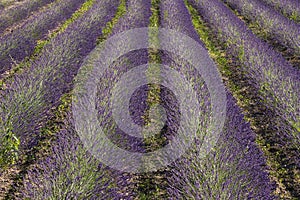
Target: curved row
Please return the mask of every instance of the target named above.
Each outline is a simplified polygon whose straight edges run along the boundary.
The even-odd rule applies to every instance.
[[[171,172],[168,178],[168,193],[170,197],[177,199],[261,199],[273,199],[274,186],[271,182],[266,171],[266,162],[263,154],[255,144],[255,135],[251,130],[249,125],[244,121],[243,116],[234,101],[232,96],[228,91],[227,96],[227,116],[224,128],[216,145],[210,153],[205,157],[201,159],[199,154],[201,147],[201,142],[196,142],[191,150],[185,156],[174,163],[171,168]],[[200,133],[200,138],[206,134],[209,115],[203,111],[208,111],[210,105],[209,101],[211,97],[209,91],[205,86],[200,74],[195,73],[186,61],[180,59],[175,55],[168,53],[163,56],[163,61],[190,78],[195,81],[194,88],[197,92],[199,99],[203,99],[202,121],[199,125]],[[193,39],[202,44],[192,25],[190,17],[183,1],[177,0],[176,1],[166,0],[161,4],[162,22],[162,26],[166,28],[171,28],[192,35]],[[205,127],[202,130],[201,126]]]
[[[3,139],[7,131],[13,132],[16,136],[20,138],[22,149],[30,148],[37,144],[41,126],[47,119],[50,109],[57,106],[62,95],[71,89],[72,80],[86,55],[95,47],[97,38],[102,35],[101,31],[108,21],[110,21],[115,13],[118,2],[118,0],[109,2],[97,0],[90,10],[69,26],[66,30],[55,37],[44,48],[38,58],[30,63],[30,67],[25,71],[15,76],[6,83],[11,86],[3,92],[0,102],[1,108],[1,119],[0,124],[1,134],[0,139]]]
[[[1,0],[0,3],[0,12],[4,11],[2,10],[8,7],[17,3],[21,2],[21,3],[25,1],[23,0],[19,0],[21,1],[15,0]]]
[[[134,137],[117,125],[112,112],[111,100],[114,87],[124,74],[137,66],[148,63],[148,53],[146,49],[137,50],[129,52],[115,60],[111,66],[110,65],[99,80],[96,101],[96,105],[98,113],[98,119],[111,142],[123,150],[131,152],[145,152],[145,146],[142,139]],[[110,38],[114,36],[114,35],[131,29],[138,28],[148,27],[150,22],[151,12],[151,1],[135,0],[130,0],[126,2],[127,12],[113,28]],[[136,122],[140,122],[140,126],[143,122],[142,117],[146,108],[145,104],[143,102],[147,97],[146,92],[147,94],[146,88],[142,88],[142,90],[135,92],[131,98],[129,108],[132,112],[131,113],[132,120]],[[128,177],[131,181],[125,187],[119,186],[117,190],[120,199],[133,199],[139,195],[136,181],[137,176],[128,172]],[[116,47],[119,49],[125,48],[134,41],[128,40],[121,44],[123,45]],[[117,162],[124,158],[118,157],[112,157],[111,162]],[[128,170],[128,166],[119,166]],[[128,82],[136,81],[134,79],[129,79]],[[122,179],[116,182],[122,183]],[[94,62],[98,62],[97,60],[93,60]]]
[[[55,28],[62,22],[69,18],[75,10],[76,10],[83,4],[85,0],[68,0],[64,1],[58,1],[54,3],[51,7],[40,15],[36,16],[29,21],[21,27],[13,32],[0,38],[0,74],[4,73],[6,70],[10,69],[12,65],[16,62],[20,62],[26,57],[31,55],[34,51],[37,41],[46,37],[49,31]]]
[[[102,57],[97,56],[105,42],[97,47],[97,43],[118,33],[135,28],[148,27],[151,19],[151,11],[156,12],[149,1],[139,0],[95,0],[91,8],[48,42],[34,60],[29,61],[29,68],[7,80],[8,89],[1,91],[0,106],[0,143],[16,136],[21,139],[21,153],[34,149],[42,139],[43,129],[51,124],[52,110],[57,110],[68,119],[52,132],[51,150],[46,148],[31,156],[43,159],[24,168],[14,177],[25,176],[22,185],[12,192],[16,199],[132,199],[140,198],[153,199],[165,198],[166,192],[169,199],[274,199],[274,185],[268,176],[265,157],[255,142],[255,135],[246,122],[232,95],[227,91],[227,112],[225,124],[217,143],[206,157],[202,158],[203,147],[202,143],[209,132],[209,125],[213,120],[213,108],[211,101],[215,97],[202,76],[190,62],[173,53],[156,49],[143,49],[132,51],[119,57],[109,66],[99,66],[106,71],[97,70],[96,99],[89,99],[95,102],[98,120],[106,132],[106,136],[117,146],[125,151],[145,153],[156,150],[157,144],[161,147],[173,139],[180,127],[183,118],[188,118],[188,122],[197,127],[197,138],[185,155],[158,173],[139,174],[125,173],[106,167],[92,156],[86,149],[75,130],[75,125],[70,110],[60,110],[64,105],[63,98],[65,94],[70,95],[74,92],[74,85],[88,74],[81,74],[80,67],[90,71],[94,64],[100,64]],[[286,134],[292,138],[296,146],[300,143],[298,132],[299,128],[299,73],[278,54],[258,39],[230,11],[227,7],[218,0],[190,0],[213,26],[227,46],[229,51],[244,64],[241,69],[253,82],[265,103],[284,117],[296,129]],[[199,111],[191,104],[187,112],[180,110],[178,100],[170,89],[158,84],[159,92],[151,96],[151,84],[141,86],[132,94],[128,107],[131,121],[142,126],[146,124],[150,103],[160,103],[166,112],[166,121],[160,133],[149,139],[133,137],[119,126],[113,116],[112,102],[114,86],[125,74],[139,65],[149,63],[149,59],[169,66],[190,82],[199,102]],[[163,0],[160,5],[160,20],[162,27],[173,29],[189,36],[205,48],[193,25],[183,0]],[[135,36],[130,40],[123,41],[115,48],[123,48],[135,44]],[[125,92],[140,75],[126,79],[128,85],[122,85]],[[116,20],[120,7],[126,7],[126,14]],[[148,167],[147,154],[139,160],[133,156],[136,161],[143,163]],[[202,113],[198,123],[194,124],[193,117],[197,113]],[[122,163],[123,157],[111,156],[111,160]],[[178,38],[172,41],[165,37],[166,41],[176,44],[183,38]],[[4,159],[8,154],[0,155],[0,167]],[[153,71],[149,68],[145,76],[151,77]],[[148,148],[153,137],[158,142]],[[87,129],[93,129],[93,124],[87,123]],[[117,96],[117,100],[122,102],[127,99]],[[180,82],[176,89],[180,90],[184,83]],[[148,177],[163,181],[149,181]],[[155,40],[159,40],[159,35],[155,35]],[[156,161],[161,162],[159,155]],[[96,136],[93,141],[98,142]]]
[[[258,95],[261,97],[263,103],[276,112],[285,121],[290,124],[288,126],[294,128],[287,131],[285,137],[292,138],[296,148],[298,148],[300,140],[299,130],[300,124],[299,120],[300,110],[299,100],[300,94],[300,90],[299,71],[291,66],[280,54],[276,52],[269,46],[256,37],[247,27],[244,23],[235,16],[223,3],[218,0],[209,0],[200,1],[190,0],[190,1],[204,18],[213,28],[220,40],[225,43],[229,53],[231,53],[241,64],[241,70],[246,74],[244,75],[254,80],[250,84],[257,88]]]
[[[243,15],[251,21],[258,23],[261,29],[265,31],[269,36],[273,37],[281,44],[286,47],[291,48],[296,55],[300,55],[300,25],[297,24],[281,15],[281,14],[272,8],[260,1],[256,0],[223,0],[228,4],[235,9],[236,9]]]
[[[203,159],[197,159],[201,148],[201,144],[197,144],[189,154],[175,163],[172,171],[172,175],[168,180],[170,186],[168,190],[169,194],[177,199],[187,198],[196,199],[276,199],[273,195],[275,188],[275,184],[271,182],[267,172],[266,161],[262,152],[255,143],[255,135],[251,130],[249,124],[244,121],[243,116],[235,101],[228,92],[227,113],[226,123],[223,131],[220,136],[219,141],[216,145],[213,151],[211,151],[207,157]]]
[[[262,0],[262,1],[271,6],[275,9],[279,11],[288,17],[296,22],[300,23],[300,2],[296,0]]]
[[[187,9],[185,9],[185,6],[183,0],[182,2],[177,0],[176,1],[164,0],[166,1],[162,1],[160,6],[161,10],[161,27],[171,29],[173,29],[183,33],[187,35],[195,40],[204,47],[204,45],[200,39],[195,29],[194,28],[190,18],[190,15]]]
[[[76,132],[72,129],[73,123],[69,127],[68,123],[62,126],[69,131],[63,131],[57,135],[58,140],[52,151],[53,155],[40,163],[43,169],[58,168],[60,172],[66,172],[61,174],[57,173],[31,170],[25,186],[26,188],[24,196],[36,199],[43,199],[47,195],[52,198],[56,197],[60,199],[67,197],[71,198],[82,197],[87,198],[88,196],[92,199],[124,199],[122,198],[131,199],[136,195],[132,188],[131,176],[124,173],[120,173],[108,168],[104,169],[101,164],[89,155],[85,154]],[[147,54],[143,50],[141,59],[141,53],[132,53],[129,55],[125,55],[117,61],[115,65],[111,66],[103,78],[99,85],[99,99],[104,98],[99,104],[99,114],[103,115],[106,120],[109,114],[105,112],[106,106],[101,110],[102,103],[106,100],[105,96],[109,94],[109,89],[117,76],[116,71],[123,72],[130,67],[136,66],[131,61],[140,60],[143,62],[148,60]],[[111,36],[127,29],[147,26],[151,14],[150,10],[151,4],[140,0],[132,0],[128,2],[128,8],[129,12],[121,18],[114,27]],[[101,28],[100,21],[104,21],[102,17],[107,15],[111,10],[104,12],[104,8],[112,8],[113,4],[109,6],[109,2],[98,1],[91,11],[81,19],[82,24],[77,21],[73,28],[65,33],[65,36],[71,36],[75,41],[80,40],[79,35],[83,38],[88,36],[84,34],[90,33],[96,27]],[[71,81],[76,73],[77,67],[73,68],[66,67],[63,71],[59,71],[57,75],[64,73],[59,79],[67,78],[70,81],[64,80],[52,84],[60,87]],[[119,139],[115,135],[124,135],[120,131],[116,130],[111,139]],[[129,144],[121,140],[116,142],[122,146]],[[65,59],[66,64],[72,65],[74,61]],[[88,19],[95,17],[94,23],[87,23]],[[89,41],[89,44],[95,47],[96,41]],[[83,163],[77,162],[78,153]],[[72,168],[68,166],[64,167],[66,163],[71,163]],[[90,27],[86,32],[82,32],[85,27]],[[81,57],[76,60],[81,64]],[[79,24],[80,28],[74,30]],[[69,51],[74,51],[76,46]],[[68,139],[73,137],[75,141]],[[59,162],[53,162],[56,158]],[[68,53],[63,56],[70,56]],[[66,46],[68,50],[71,46]],[[63,38],[62,39],[56,42],[61,42]],[[129,22],[130,26],[126,26]],[[62,154],[60,158],[58,154]],[[46,180],[54,180],[49,182]],[[65,138],[64,134],[68,135]],[[59,87],[57,93],[61,88]],[[77,182],[84,185],[77,184]],[[68,187],[71,185],[75,187]],[[86,48],[81,49],[86,50]]]
[[[50,156],[38,162],[38,168],[30,169],[24,181],[24,187],[20,190],[21,192],[20,199],[34,199],[38,200],[49,199],[114,199],[117,195],[115,191],[114,191],[117,186],[112,175],[108,173],[104,166],[97,160],[90,155],[82,144],[75,131],[68,125],[68,130],[64,130],[57,133],[56,140],[49,152]],[[126,181],[126,177],[124,177],[124,181]]]
[[[0,35],[2,34],[5,29],[17,22],[27,18],[28,17],[35,11],[44,6],[52,2],[54,2],[54,0],[41,0],[43,1],[37,0],[26,1],[25,2],[21,4],[8,9],[3,12],[0,13]]]

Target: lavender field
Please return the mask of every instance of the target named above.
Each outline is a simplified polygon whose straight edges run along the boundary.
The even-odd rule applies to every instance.
[[[221,200],[273,200],[277,199],[300,200],[300,2],[296,0],[74,0],[0,0],[0,199],[61,200],[85,199],[142,200],[170,199]]]

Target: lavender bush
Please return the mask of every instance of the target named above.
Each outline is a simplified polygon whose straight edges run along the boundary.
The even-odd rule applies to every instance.
[[[0,12],[0,35],[2,34],[5,29],[17,22],[27,18],[28,17],[35,11],[44,6],[52,2],[54,2],[54,0],[33,0],[29,1],[25,1],[21,4],[19,4],[8,9],[3,12]]]
[[[3,92],[0,103],[1,107],[0,134],[2,139],[8,127],[20,140],[22,148],[30,148],[38,142],[37,136],[40,128],[47,118],[49,110],[53,107],[57,106],[62,95],[71,89],[71,84],[74,77],[84,58],[96,45],[96,40],[101,34],[101,30],[109,20],[111,20],[116,10],[118,1],[114,1],[109,3],[100,0],[95,2],[92,8],[76,21],[72,24],[64,31],[51,40],[45,47],[38,58],[34,61],[30,63],[30,68],[25,71],[21,74],[17,75],[7,83],[11,86]],[[7,124],[12,124],[12,128],[7,126]]]
[[[255,135],[251,130],[249,124],[244,121],[241,111],[236,104],[232,96],[228,92],[227,117],[224,129],[215,148],[208,156],[203,159],[198,159],[199,155],[199,150],[202,144],[196,143],[193,149],[182,158],[174,163],[172,172],[172,176],[168,178],[169,185],[168,192],[171,197],[177,199],[233,199],[263,199],[268,200],[275,199],[274,193],[275,185],[269,179],[265,160],[262,152],[255,143]]]
[[[272,193],[274,192],[275,186],[269,179],[263,153],[259,149],[255,143],[255,135],[251,130],[249,125],[244,120],[240,110],[236,104],[231,94],[227,92],[227,116],[225,125],[217,144],[209,155],[203,159],[200,159],[201,138],[206,134],[208,124],[210,120],[210,94],[200,74],[194,72],[189,63],[168,52],[164,52],[162,58],[162,62],[171,66],[185,75],[193,82],[194,88],[197,92],[198,98],[202,100],[202,117],[199,126],[199,140],[196,140],[193,147],[185,156],[174,163],[171,167],[171,172],[168,178],[168,194],[171,199],[275,199]],[[188,11],[183,2],[179,0],[171,1],[166,1],[161,2],[161,22],[162,27],[183,31],[184,33],[188,34],[201,44],[204,45],[194,30]]]
[[[204,81],[203,77],[199,73],[188,61],[182,59],[170,52],[163,51],[161,54],[161,63],[167,65],[178,71],[191,82],[192,82],[193,88],[198,96],[198,100],[201,104],[201,112],[203,117],[199,125],[198,129],[204,132],[208,127],[208,123],[210,122],[211,114],[211,105],[210,101],[211,99],[208,88]],[[160,19],[162,27],[176,30],[188,35],[195,40],[201,45],[204,46],[193,26],[187,9],[183,1],[177,0],[172,1],[166,0],[162,2],[161,1],[160,10],[162,14]],[[162,96],[161,99],[166,99],[167,97]],[[174,107],[174,105],[169,105],[170,108]],[[176,122],[172,125],[175,126]]]
[[[272,6],[272,7],[288,17],[296,22],[300,23],[300,2],[296,0],[261,0],[270,6]]]
[[[117,186],[114,180],[113,173],[92,156],[87,151],[83,146],[75,131],[71,124],[67,126],[67,130],[62,130],[56,135],[56,139],[47,157],[39,161],[33,168],[29,170],[24,180],[24,188],[22,188],[22,195],[21,199],[34,199],[38,200],[49,199],[114,199],[117,195],[114,191]]]
[[[299,147],[300,138],[299,131],[300,108],[299,104],[300,90],[299,71],[291,66],[280,54],[275,51],[268,45],[259,39],[249,30],[245,24],[234,15],[223,3],[218,0],[197,1],[191,0],[190,2],[197,8],[199,12],[212,27],[220,40],[226,44],[228,52],[235,56],[241,63],[241,70],[243,70],[246,76],[253,80],[250,84],[256,87],[262,102],[277,113],[285,121],[290,124],[285,129],[284,135],[277,135],[281,138],[283,137],[287,138],[294,143],[296,149]]]
[[[293,22],[283,16],[278,12],[271,7],[270,7],[263,2],[256,0],[223,0],[228,4],[235,9],[236,9],[244,16],[252,21],[257,23],[262,30],[266,32],[268,36],[275,38],[279,43],[288,48],[291,48],[296,55],[300,56],[300,25]]]
[[[27,22],[18,29],[11,33],[0,38],[0,74],[1,74],[10,68],[14,62],[18,62],[22,61],[25,57],[30,56],[34,51],[34,49],[38,40],[43,39],[47,36],[49,30],[56,28],[59,24],[64,21],[71,16],[74,11],[79,8],[82,3],[84,3],[84,0],[68,0],[61,2],[59,1],[54,3],[47,11],[42,13],[36,16]]]
[[[100,83],[98,87],[98,93],[96,101],[98,106],[99,117],[104,118],[100,115],[105,115],[105,120],[101,123],[111,131],[108,132],[115,132],[110,139],[125,149],[128,149],[134,151],[143,151],[142,145],[142,141],[125,133],[113,123],[112,116],[112,111],[109,103],[107,98],[107,94],[111,94],[113,87],[123,74],[134,67],[148,62],[148,55],[147,50],[137,50],[122,56],[117,60],[116,60],[114,65],[110,66],[109,69],[101,79]],[[110,36],[131,29],[135,28],[139,28],[148,26],[151,13],[150,9],[152,3],[139,0],[131,0],[127,2],[127,12],[119,21],[113,28]],[[132,109],[134,109],[139,105],[135,102],[133,102]]]
[[[161,27],[166,28],[173,29],[183,33],[187,35],[195,40],[204,47],[204,45],[200,39],[196,31],[193,26],[189,13],[185,6],[184,2],[182,1],[175,0],[175,1],[166,0],[161,2],[160,8],[161,16],[160,20],[161,22]]]
[[[135,28],[147,27],[149,23],[149,19],[151,15],[151,11],[150,10],[151,6],[151,2],[150,1],[132,0],[128,0],[127,2],[126,0],[126,5],[128,14],[121,18],[119,22],[113,27],[112,34],[109,36],[113,36],[115,34],[120,33],[127,30]]]
[[[23,0],[1,0],[0,3],[0,12],[1,12],[6,8],[19,2],[23,2]]]
[[[138,152],[142,153],[145,152],[145,145],[143,139],[134,137],[130,135],[124,130],[117,126],[112,114],[112,108],[110,102],[113,87],[127,71],[142,64],[146,64],[149,61],[147,48],[127,53],[116,60],[114,62],[102,76],[98,85],[96,103],[99,118],[98,118],[108,137],[114,144],[123,149],[132,152]],[[126,2],[127,12],[113,28],[110,36],[113,36],[118,33],[132,29],[146,27],[149,25],[149,21],[151,14],[151,1],[135,0],[130,0]],[[145,102],[147,99],[148,86],[145,86],[138,89],[131,98],[129,107],[132,119],[141,126],[145,124],[143,118],[147,106]],[[119,187],[117,190],[120,199],[134,199],[138,196],[137,192],[136,183],[132,182],[125,187]],[[128,174],[128,178],[135,180],[137,177],[133,174]],[[126,41],[126,45],[130,45],[130,41]],[[136,195],[132,195],[134,189]],[[129,82],[134,81],[134,79],[128,80]],[[122,158],[111,158],[117,160]],[[123,166],[125,170],[128,166]]]

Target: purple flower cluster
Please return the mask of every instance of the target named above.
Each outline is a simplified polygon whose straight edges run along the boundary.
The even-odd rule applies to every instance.
[[[263,199],[267,200],[274,199],[273,192],[275,188],[275,184],[271,182],[268,176],[266,162],[262,152],[255,143],[255,135],[251,130],[249,124],[244,121],[242,114],[231,94],[228,93],[227,116],[225,126],[215,147],[204,159],[197,159],[202,145],[196,144],[192,150],[188,152],[185,156],[177,161],[173,165],[172,176],[168,178],[169,186],[168,191],[170,196],[177,199],[228,199],[232,200],[237,199]]]
[[[7,82],[9,88],[4,92],[0,102],[2,118],[0,128],[6,130],[6,124],[13,124],[12,132],[21,138],[21,146],[28,148],[37,143],[37,135],[41,126],[49,116],[50,109],[58,105],[59,101],[63,94],[71,90],[72,86],[72,81],[85,57],[96,45],[96,40],[101,35],[101,31],[108,21],[112,19],[118,5],[118,1],[103,1],[98,0],[89,11],[69,26],[65,31],[54,38],[46,45],[38,58],[30,63],[30,68],[26,70],[21,74],[15,76]]]
[[[26,197],[41,199],[45,198],[44,194],[51,194],[47,197],[62,199],[66,198],[101,199],[132,199],[135,195],[132,189],[130,181],[132,179],[131,175],[121,173],[111,170],[107,170],[105,175],[102,169],[98,169],[96,174],[92,168],[95,168],[93,162],[87,160],[85,155],[80,157],[83,161],[84,169],[89,166],[87,170],[80,170],[79,165],[76,165],[77,155],[73,157],[73,153],[69,156],[62,157],[65,159],[53,165],[50,161],[40,166],[46,166],[46,169],[57,169],[58,163],[58,172],[42,173],[30,172],[29,176],[30,179],[26,185],[29,191]],[[148,55],[146,50],[129,52],[117,60],[107,71],[100,80],[98,88],[98,93],[96,101],[99,114],[99,121],[103,126],[108,128],[108,136],[111,140],[124,149],[135,151],[143,151],[141,142],[123,132],[112,124],[110,107],[106,101],[108,95],[110,95],[113,84],[122,74],[131,68],[141,64],[145,64],[148,60]],[[133,28],[148,26],[151,13],[150,10],[151,4],[147,2],[139,0],[133,0],[128,2],[128,8],[129,12],[123,17],[119,21],[113,29],[113,34]],[[73,146],[72,140],[63,138],[57,142],[58,146],[54,151],[54,161],[61,154],[66,155],[70,152],[75,152]],[[140,100],[144,100],[148,96],[144,95],[145,98],[137,97],[141,93],[137,92],[132,98],[131,105],[135,111],[141,109],[136,109]],[[43,183],[41,182],[51,176],[54,181]],[[91,170],[94,177],[101,177],[96,180],[91,178],[90,174],[86,173]],[[98,7],[98,13],[104,14],[100,9],[102,5],[99,0]],[[84,196],[76,191],[85,192],[91,196]],[[66,33],[69,37],[74,35],[73,31]],[[36,187],[40,182],[42,186],[37,191]],[[113,179],[107,179],[108,175],[112,175]],[[64,130],[64,132],[58,135],[68,135]],[[65,85],[62,83],[57,83],[56,86]],[[31,177],[36,177],[36,173],[40,178],[30,178]],[[70,145],[72,145],[72,151],[69,150]],[[82,185],[75,184],[80,181]],[[36,183],[33,186],[30,182]],[[83,181],[88,181],[86,185]],[[96,17],[94,12],[92,16]],[[103,174],[98,175],[101,171]],[[104,5],[108,5],[107,1]],[[76,52],[74,48],[72,52]],[[67,153],[63,152],[67,149]],[[69,166],[73,166],[71,170]],[[85,173],[81,176],[81,172]],[[84,20],[87,21],[87,16]],[[68,131],[71,128],[67,127]],[[71,133],[70,136],[76,133]],[[73,187],[75,189],[70,191]],[[73,159],[75,162],[73,165]],[[140,92],[145,93],[145,91]],[[38,196],[33,196],[35,194]]]
[[[148,27],[149,23],[149,19],[151,15],[151,10],[150,12],[151,5],[151,1],[132,0],[128,0],[127,2],[126,0],[127,14],[123,17],[122,17],[118,23],[113,27],[112,34],[111,36],[118,33],[135,28],[137,28]]]
[[[56,139],[53,143],[52,147],[45,158],[41,160],[32,168],[28,171],[27,175],[24,179],[24,188],[22,188],[21,199],[27,198],[40,200],[45,199],[115,199],[118,195],[114,189],[118,186],[115,180],[115,176],[119,176],[120,181],[122,177],[123,183],[121,183],[126,185],[127,177],[112,171],[108,168],[104,166],[97,160],[85,149],[80,140],[71,123],[63,125],[65,129],[56,134]]]
[[[294,127],[293,130],[286,131],[285,136],[292,139],[296,147],[299,147],[300,138],[299,129],[300,103],[299,105],[300,89],[300,83],[299,79],[300,75],[299,71],[292,66],[277,52],[273,50],[273,48],[255,36],[247,27],[234,13],[219,0],[202,0],[204,1],[189,0],[196,7],[200,14],[211,26],[220,40],[225,43],[228,51],[230,53],[238,59],[241,64],[241,69],[247,77],[248,77],[252,80],[250,84],[257,88],[258,95],[260,95],[263,103],[278,114],[283,120],[288,122],[290,127]]]
[[[160,54],[162,64],[169,66],[180,73],[184,77],[191,83],[201,105],[201,112],[203,117],[199,125],[199,130],[205,131],[208,127],[209,120],[211,116],[211,108],[210,96],[209,91],[203,79],[197,70],[186,60],[182,59],[177,55],[173,54],[174,53],[164,51]],[[183,1],[177,0],[166,0],[161,2],[160,6],[161,16],[160,20],[161,22],[161,27],[169,29],[172,29],[185,34],[192,38],[200,44],[204,49],[204,45],[193,26],[189,13]],[[174,101],[170,101],[170,103],[166,105],[173,109],[177,107]],[[179,126],[175,123],[171,123],[170,130],[176,130],[177,128],[171,126]],[[166,100],[168,97],[164,95],[164,90],[161,95],[162,100]],[[171,136],[176,133],[172,132]],[[180,38],[177,39],[180,40]]]
[[[112,108],[110,104],[110,99],[106,97],[111,95],[113,87],[127,71],[137,66],[147,63],[149,59],[147,49],[143,49],[126,53],[128,54],[123,55],[112,64],[105,73],[99,82],[96,103],[98,111],[98,115],[102,125],[107,128],[108,138],[121,148],[124,149],[135,152],[144,152],[143,141],[142,139],[128,135],[115,124],[112,114]],[[113,28],[111,36],[118,33],[135,28],[147,27],[149,25],[149,21],[151,14],[151,1],[133,0],[127,1],[127,12]],[[141,126],[143,124],[142,119],[144,113],[147,108],[145,103],[147,99],[147,87],[140,87],[131,98],[130,108],[132,116],[134,116],[134,121],[139,121]],[[126,41],[125,45],[130,44],[130,41]],[[135,81],[134,79],[127,81]]]
[[[288,48],[291,48],[296,55],[300,55],[300,25],[299,25],[283,16],[277,11],[273,9],[273,8],[258,0],[223,0],[227,3],[232,7],[237,10],[243,15],[252,21],[257,22],[261,29],[262,29],[268,33],[268,35],[273,37],[280,43]]]
[[[300,23],[300,1],[296,0],[261,0],[264,2],[270,6],[271,6],[285,15],[286,15],[295,21],[299,23]]]
[[[32,55],[35,47],[38,40],[43,39],[47,36],[49,30],[51,30],[55,28],[61,23],[70,17],[74,11],[80,7],[85,0],[67,0],[60,2],[61,1],[56,2],[48,9],[44,12],[40,14],[35,16],[24,24],[19,28],[13,32],[0,38],[0,74],[11,68],[14,62],[18,62],[22,61],[26,57]]]
[[[43,1],[37,0],[32,0],[28,1],[24,1],[22,4],[18,4],[15,6],[11,7],[3,12],[0,12],[0,35],[2,34],[5,29],[17,22],[27,18],[28,17],[35,11],[44,6],[52,2],[54,2],[54,0],[41,0]]]
[[[171,166],[171,172],[168,178],[168,195],[173,199],[273,199],[272,193],[274,189],[274,186],[269,179],[268,175],[265,171],[266,162],[263,154],[255,144],[255,135],[251,130],[249,125],[244,120],[240,110],[236,104],[231,94],[227,92],[227,114],[225,126],[217,143],[212,152],[202,159],[200,159],[201,138],[205,135],[211,118],[211,113],[210,94],[201,75],[188,62],[169,52],[162,52],[162,63],[170,66],[181,73],[191,82],[192,82],[198,98],[201,103],[201,121],[199,125],[199,140],[196,140],[191,149]],[[203,45],[195,31],[190,18],[188,11],[183,2],[179,0],[171,1],[161,1],[161,25],[165,28],[170,28],[185,33]]]
[[[198,35],[192,24],[189,12],[188,11],[185,7],[184,1],[179,1],[177,0],[173,1],[169,0],[165,0],[161,2],[160,10],[161,12],[161,27],[175,30],[183,33],[187,35],[195,40],[204,47],[204,45],[201,40],[200,40]]]
[[[21,4],[24,0],[17,1],[15,0],[4,0],[6,1],[1,1],[0,4],[0,13],[4,11],[3,10],[7,9],[9,6],[13,6],[13,5],[21,2]]]
[[[123,149],[134,152],[144,152],[143,139],[135,137],[129,135],[118,127],[113,118],[112,113],[112,107],[110,101],[112,90],[114,86],[123,74],[134,67],[144,64],[148,63],[148,54],[147,50],[141,50],[137,51],[134,51],[124,55],[117,60],[115,62],[107,71],[100,80],[98,87],[96,102],[98,113],[98,119],[104,128],[107,133],[110,140],[118,146]],[[131,98],[129,108],[133,117],[133,121],[138,121],[143,124],[142,118],[144,114],[147,107],[145,103],[147,99],[147,87],[141,87],[135,92]],[[129,82],[134,81],[134,79],[128,80]],[[123,19],[127,18],[125,15]]]

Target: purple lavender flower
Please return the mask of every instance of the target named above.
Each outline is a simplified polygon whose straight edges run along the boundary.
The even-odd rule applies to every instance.
[[[252,82],[250,84],[257,88],[257,91],[264,104],[276,112],[283,120],[288,122],[291,131],[287,132],[285,137],[291,137],[296,148],[298,148],[300,140],[299,130],[300,108],[299,101],[300,93],[299,86],[300,82],[299,79],[300,75],[298,70],[294,68],[277,52],[273,50],[271,46],[262,41],[253,34],[241,20],[227,7],[223,3],[218,0],[209,0],[199,1],[191,0],[190,2],[195,6],[205,21],[209,23],[220,40],[226,44],[228,52],[238,59],[241,64],[241,69]]]
[[[173,166],[172,175],[168,179],[169,184],[168,191],[169,195],[177,199],[187,198],[196,199],[267,199],[265,200],[275,199],[273,192],[276,186],[269,179],[265,160],[262,152],[255,143],[255,135],[251,130],[249,124],[244,121],[241,111],[236,104],[232,96],[228,92],[227,120],[218,142],[213,151],[203,159],[199,159],[199,151],[201,145],[195,144],[193,149],[182,158],[175,162]]]
[[[27,18],[28,17],[34,12],[38,10],[40,8],[44,6],[53,2],[55,1],[53,0],[45,0],[41,1],[37,0],[24,0],[21,4],[17,4],[14,6],[8,8],[7,10],[0,12],[0,34],[8,27],[14,24],[15,23]]]
[[[228,4],[239,11],[243,15],[252,21],[257,22],[261,29],[263,29],[270,36],[274,38],[281,44],[286,47],[291,49],[294,54],[300,56],[300,35],[299,37],[300,30],[300,26],[292,21],[288,19],[283,16],[278,12],[272,8],[267,5],[263,2],[255,0],[247,1],[249,0],[223,0]]]
[[[47,11],[40,14],[34,17],[21,26],[20,28],[11,33],[0,38],[0,74],[11,68],[14,62],[18,62],[22,61],[26,57],[32,55],[35,47],[38,40],[43,39],[47,36],[49,30],[53,29],[58,26],[58,24],[64,21],[71,16],[74,11],[80,7],[84,0],[66,0],[66,1],[54,3]]]
[[[296,22],[300,23],[300,2],[296,0],[261,0],[270,6],[277,10],[283,14]]]
[[[56,135],[56,140],[53,145],[46,158],[38,162],[33,168],[29,170],[24,180],[24,187],[22,190],[21,199],[27,198],[34,199],[113,199],[117,194],[114,188],[118,186],[114,181],[115,176],[119,176],[120,180],[122,175],[109,170],[108,168],[104,166],[90,154],[87,151],[83,146],[78,136],[70,124],[66,126],[67,130],[63,130]]]
[[[45,123],[49,116],[49,112],[52,107],[58,106],[61,96],[71,90],[73,79],[86,55],[96,46],[96,40],[101,34],[101,30],[113,16],[116,10],[118,1],[110,1],[110,3],[100,0],[95,2],[92,8],[76,21],[69,26],[63,33],[61,33],[51,40],[49,44],[45,46],[39,57],[34,61],[31,62],[29,68],[22,73],[15,76],[6,83],[11,87],[4,91],[0,101],[2,118],[0,128],[4,128],[8,119],[13,125],[12,130],[14,134],[20,137],[22,148],[30,148],[37,143],[40,132],[41,124]]]

